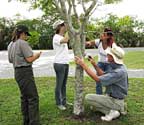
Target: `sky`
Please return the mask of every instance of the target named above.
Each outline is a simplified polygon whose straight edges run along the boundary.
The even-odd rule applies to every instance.
[[[17,2],[16,0],[12,0],[12,2],[8,2],[8,0],[0,0],[0,17],[2,17],[15,18],[13,17],[17,14],[19,14],[24,18],[30,19],[39,17],[43,14],[42,13],[41,11],[37,9],[38,10],[31,10],[30,12],[30,4],[23,3],[21,2]]]
[[[117,4],[108,5],[101,7],[98,8],[98,12],[97,10],[93,15],[94,16],[104,16],[109,13],[112,13],[118,15],[119,17],[123,17],[123,16],[127,15],[138,18],[138,19],[143,20],[144,20],[144,0],[123,0],[123,1]]]
[[[102,6],[104,7],[98,7],[98,9],[93,13],[92,17],[103,17],[107,15],[108,13],[112,13],[118,15],[116,16],[122,17],[126,15],[132,16],[137,18],[141,20],[144,20],[144,0],[123,0],[123,2],[117,4]],[[19,14],[24,18],[30,19],[39,17],[43,14],[42,13],[41,11],[37,9],[38,10],[29,10],[30,5],[28,4],[21,3],[16,1],[17,0],[11,0],[13,1],[9,3],[8,0],[0,0],[0,17],[2,17],[15,18],[13,17],[17,14]]]

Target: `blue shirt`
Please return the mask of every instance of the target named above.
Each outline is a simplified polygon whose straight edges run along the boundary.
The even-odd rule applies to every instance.
[[[110,95],[117,98],[125,98],[126,94],[127,96],[128,86],[128,76],[126,67],[124,65],[116,64],[110,64],[112,68],[111,71],[109,71],[103,75],[101,76],[99,76],[100,82],[102,85],[106,87],[106,94]]]

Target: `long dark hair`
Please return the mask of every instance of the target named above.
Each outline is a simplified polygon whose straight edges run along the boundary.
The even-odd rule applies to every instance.
[[[111,47],[112,47],[112,44],[116,41],[114,39],[112,30],[109,28],[105,28],[104,30],[105,34],[106,32],[107,34],[110,38],[107,39],[107,45]]]
[[[56,29],[56,32],[54,33],[59,34],[60,30],[61,27],[66,25],[63,23],[59,25],[58,25]]]
[[[12,34],[12,39],[10,39],[14,42],[19,39],[22,32],[18,32],[17,28],[15,28]]]

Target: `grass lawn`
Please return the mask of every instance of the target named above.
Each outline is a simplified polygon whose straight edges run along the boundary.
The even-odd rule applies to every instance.
[[[58,110],[55,104],[54,93],[55,82],[55,78],[53,77],[42,77],[40,78],[36,78],[36,81],[40,99],[40,114],[41,124],[44,125],[144,125],[144,79],[140,78],[135,78],[129,79],[129,94],[126,100],[127,100],[128,106],[128,113],[126,116],[122,116],[119,118],[108,123],[106,122],[102,122],[100,119],[100,113],[96,113],[92,111],[90,111],[89,106],[85,104],[85,115],[83,119],[81,120],[77,120],[72,118],[73,114],[72,112],[74,107],[68,106],[66,111],[62,111]],[[0,125],[21,125],[22,119],[20,108],[20,99],[19,90],[15,80],[11,79],[0,79]],[[91,93],[95,93],[95,83],[91,78],[87,77],[85,77],[84,86],[84,94]],[[69,77],[68,81],[67,90],[67,94],[68,100],[69,102],[73,102],[74,96],[74,77]]]
[[[125,63],[128,69],[144,69],[144,51],[129,51],[131,52],[126,52],[124,59],[124,63]],[[90,67],[91,65],[89,62],[89,60],[88,62],[86,58],[85,61]],[[97,63],[98,58],[96,55],[94,58],[96,61]],[[69,63],[72,65],[75,65],[75,63],[73,62]]]
[[[124,61],[126,65],[129,69],[144,69],[144,51],[134,51],[136,52],[132,51],[134,52],[127,52],[125,56]]]

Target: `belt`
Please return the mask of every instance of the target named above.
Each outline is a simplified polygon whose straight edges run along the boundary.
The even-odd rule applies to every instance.
[[[110,95],[109,96],[115,99],[122,100],[125,98],[114,97],[116,96]]]
[[[31,68],[32,66],[30,64],[29,66],[25,66],[15,67],[15,69],[27,68]]]

